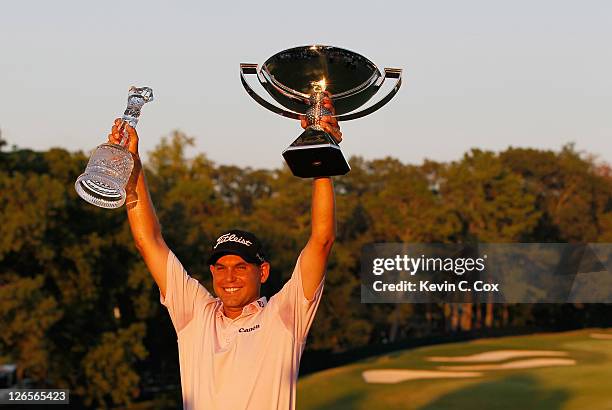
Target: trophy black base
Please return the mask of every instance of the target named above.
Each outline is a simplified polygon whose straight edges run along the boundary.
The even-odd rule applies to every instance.
[[[282,154],[287,164],[294,175],[303,178],[310,178],[343,175],[350,171],[350,167],[338,145],[332,137],[324,131],[313,128],[307,128]]]

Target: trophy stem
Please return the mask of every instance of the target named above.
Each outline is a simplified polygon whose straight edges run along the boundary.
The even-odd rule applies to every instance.
[[[325,90],[325,79],[311,83],[312,91],[309,97],[310,106],[306,112],[306,118],[308,125],[302,134],[283,152],[283,156],[294,175],[305,178],[340,175],[345,174],[351,169],[334,138],[326,132],[320,124],[322,116],[332,116],[332,112],[324,106],[323,101],[327,94]]]
[[[123,128],[126,122],[127,123],[134,128],[138,122],[139,117],[141,113],[141,110],[145,103],[153,100],[153,96],[152,89],[148,87],[139,88],[132,86],[129,90],[127,106],[122,117],[123,121],[121,125],[122,133],[122,138],[120,144],[122,146],[126,143],[128,136],[127,132]]]
[[[119,128],[122,137],[120,143],[119,141],[119,146],[123,147],[127,144],[129,136],[127,131],[126,131],[124,127],[127,122],[123,117],[120,125]]]
[[[310,106],[306,114],[306,119],[309,127],[319,131],[323,131],[323,129],[320,125],[321,117],[325,116],[329,116],[333,115],[331,111],[324,107],[323,102],[325,95],[324,90],[318,85],[313,85],[313,92],[310,96]]]

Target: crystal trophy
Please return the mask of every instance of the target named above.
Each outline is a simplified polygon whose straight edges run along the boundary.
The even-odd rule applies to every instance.
[[[329,97],[334,107],[337,121],[351,120],[363,117],[374,112],[390,101],[397,93],[401,85],[402,70],[397,68],[385,68],[383,73],[367,58],[353,51],[331,46],[311,45],[288,49],[273,55],[260,67],[254,63],[240,63],[240,73],[242,85],[250,96],[258,103],[269,110],[285,117],[296,119],[306,118],[308,125],[301,135],[283,152],[283,157],[294,175],[305,178],[346,174],[351,169],[337,142],[319,124],[322,116],[332,116],[331,112],[324,107],[322,101],[325,96]],[[253,90],[247,81],[247,75],[255,75],[265,90],[281,107],[266,100]],[[377,102],[365,108],[361,108],[377,93],[387,79],[394,79],[391,90]]]
[[[89,159],[85,172],[78,177],[75,183],[75,188],[79,196],[88,202],[99,207],[112,209],[120,207],[125,203],[126,197],[125,188],[131,174],[134,164],[132,155],[124,145],[127,141],[128,135],[124,130],[120,144],[105,143],[98,146]],[[135,127],[144,104],[153,100],[153,90],[147,87],[138,88],[133,86],[129,88],[127,107],[122,117],[123,122]]]

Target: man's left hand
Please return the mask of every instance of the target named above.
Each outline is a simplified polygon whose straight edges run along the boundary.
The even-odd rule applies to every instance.
[[[320,120],[320,126],[338,142],[339,144],[342,140],[342,133],[339,126],[336,118],[332,116],[323,116]],[[323,106],[327,109],[334,115],[336,114],[335,109],[328,94],[327,96],[323,98]],[[301,125],[303,129],[307,128],[309,124],[303,115],[301,119]]]

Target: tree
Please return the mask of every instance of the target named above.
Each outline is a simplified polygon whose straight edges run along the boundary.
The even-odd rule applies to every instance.
[[[99,407],[108,408],[112,405],[122,405],[129,406],[134,398],[138,397],[140,377],[134,370],[133,365],[137,360],[142,360],[147,356],[147,352],[142,342],[146,332],[145,324],[134,324],[125,329],[119,329],[115,332],[106,332],[102,334],[99,343],[91,349],[83,359],[82,364],[86,378],[86,384],[78,387],[77,392],[86,396],[85,404],[89,406],[93,404]]]
[[[2,151],[4,147],[8,144],[8,142],[2,138],[2,132],[0,129],[0,152]]]
[[[4,275],[0,283],[0,346],[0,350],[8,359],[17,363],[17,378],[20,382],[25,374],[34,379],[45,380],[48,375],[48,364],[52,356],[50,342],[46,337],[48,330],[63,316],[56,300],[43,290],[44,278],[40,274],[33,278],[19,278],[16,274]]]
[[[440,194],[444,199],[445,208],[458,217],[461,227],[456,240],[467,243],[486,242],[520,242],[523,238],[528,238],[536,227],[541,214],[536,207],[536,197],[529,190],[523,176],[510,170],[496,154],[474,149],[460,161],[449,164],[444,173],[444,181],[440,187]],[[460,306],[454,304],[451,309],[453,316],[461,313],[461,319],[452,318],[451,323],[459,325],[462,330],[471,330],[474,319],[473,314],[474,307],[472,303],[465,303]],[[484,326],[491,327],[493,323],[493,305],[487,302]],[[502,314],[507,317],[505,306]]]

